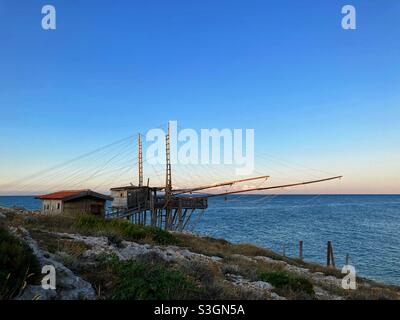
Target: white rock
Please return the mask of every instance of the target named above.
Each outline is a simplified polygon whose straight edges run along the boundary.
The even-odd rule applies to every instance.
[[[35,240],[30,236],[28,231],[23,228],[18,228],[22,233],[22,237],[32,250],[37,257],[41,266],[48,265],[54,266],[56,270],[56,298],[62,300],[78,300],[83,299],[92,300],[96,299],[96,294],[90,283],[75,275],[72,271],[56,260],[54,255],[47,252],[42,251]],[[26,295],[22,297],[29,299],[29,297],[34,298],[30,295],[40,294],[43,295],[41,299],[54,298],[54,294],[49,291],[45,293],[39,286],[27,286],[26,291]],[[14,230],[15,234],[19,235],[15,229]]]
[[[265,262],[271,264],[275,264],[279,265],[286,266],[289,264],[284,261],[274,260],[274,259],[264,256],[255,256],[254,259]]]
[[[251,282],[252,285],[261,289],[268,290],[272,290],[273,288],[273,287],[270,283],[262,281],[258,281],[254,282]]]
[[[282,297],[277,294],[273,292],[271,294],[271,298],[274,300],[286,300],[286,298],[284,297]]]
[[[218,262],[222,260],[223,258],[216,256],[212,256],[211,259],[216,262]]]
[[[315,294],[319,300],[344,300],[344,298],[330,293],[320,287],[316,286],[314,286],[314,290]]]
[[[244,255],[238,254],[232,254],[233,259],[234,258],[238,258],[243,259],[247,261],[252,262],[254,261],[254,259]]]
[[[28,285],[22,294],[15,299],[18,300],[53,300],[57,298],[57,294],[56,290],[50,290],[52,289],[47,290],[43,289],[40,285]]]

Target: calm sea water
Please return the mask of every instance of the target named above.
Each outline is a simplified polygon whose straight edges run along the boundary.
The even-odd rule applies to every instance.
[[[298,241],[303,240],[303,255],[306,260],[326,264],[326,244],[328,240],[332,240],[336,265],[343,266],[346,254],[350,256],[350,264],[354,265],[358,274],[382,282],[400,285],[400,195],[325,195],[321,196],[305,195],[295,196],[291,195],[271,196],[230,196],[226,201],[222,198],[209,198],[209,206],[202,218],[198,223],[194,231],[200,234],[226,239],[233,242],[244,242],[253,243],[273,250],[291,256],[298,256]],[[7,206],[17,205],[32,209],[38,209],[41,202],[31,197],[0,197],[0,205]]]

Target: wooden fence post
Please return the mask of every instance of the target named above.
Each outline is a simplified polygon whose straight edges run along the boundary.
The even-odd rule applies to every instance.
[[[333,251],[332,243],[333,242],[329,241],[327,243],[327,267],[331,267],[335,268],[334,256]]]
[[[327,244],[327,261],[326,266],[329,267],[330,267],[330,241],[328,241]]]
[[[299,257],[302,261],[303,259],[303,242],[301,239],[299,242]]]

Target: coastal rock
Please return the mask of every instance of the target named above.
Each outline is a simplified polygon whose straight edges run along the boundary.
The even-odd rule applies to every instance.
[[[84,236],[76,234],[58,233],[48,232],[58,237],[83,242],[89,247],[82,255],[87,265],[95,261],[98,256],[104,254],[116,254],[120,260],[126,260],[135,259],[139,256],[150,254],[154,254],[166,261],[170,261],[180,263],[187,261],[198,261],[204,263],[220,264],[222,273],[224,273],[227,281],[242,289],[250,291],[257,296],[262,296],[266,294],[272,298],[281,300],[286,299],[272,292],[273,286],[269,283],[261,281],[250,281],[237,274],[239,267],[233,264],[224,264],[221,262],[222,258],[214,256],[210,257],[202,254],[192,252],[187,249],[175,246],[159,246],[147,244],[141,244],[129,241],[121,241],[120,245],[116,246],[105,236]],[[249,257],[241,254],[233,254],[233,258],[254,262],[263,262],[267,264],[280,266],[289,272],[297,274],[308,279],[314,283],[315,290],[317,298],[322,300],[329,299],[339,299],[340,297],[330,294],[322,288],[331,287],[340,287],[342,280],[331,276],[326,276],[321,272],[312,273],[308,269],[293,265],[286,262],[277,260],[264,256]],[[79,299],[83,297],[94,297],[93,289],[90,286],[91,292],[87,292],[83,289],[87,287],[78,276],[76,279],[71,271],[64,281],[66,290],[63,294],[64,299]],[[74,292],[72,288],[79,288],[81,294],[69,294],[68,289]],[[41,259],[47,259],[54,260],[52,254],[46,253]],[[38,257],[40,253],[36,252],[35,245],[31,245]]]
[[[251,282],[249,283],[255,287],[257,287],[264,290],[272,290],[273,288],[273,287],[270,283],[262,281],[258,281],[254,282]]]
[[[96,299],[96,294],[90,283],[77,276],[69,269],[55,259],[54,255],[41,250],[37,243],[30,235],[28,231],[22,228],[12,230],[16,235],[24,239],[24,240],[29,246],[37,257],[41,266],[48,265],[53,265],[56,270],[56,290],[44,290],[39,286],[27,286],[20,298],[28,300],[35,299],[41,299],[80,300],[84,299],[88,300],[92,300]]]
[[[216,262],[220,262],[223,258],[216,256],[212,256],[211,259]]]
[[[18,300],[54,300],[57,298],[57,294],[56,290],[47,290],[43,289],[40,285],[28,285],[22,294],[15,299]]]
[[[231,274],[226,274],[227,279],[231,281],[233,283],[240,286],[253,289],[254,290],[262,290],[269,291],[273,290],[273,286],[270,283],[262,281],[251,281],[246,279],[239,275]]]
[[[5,219],[8,217],[6,215],[0,212],[0,219]]]
[[[277,294],[278,293],[272,292],[271,295],[272,300],[288,300],[284,297],[282,297]]]
[[[257,256],[253,258],[256,260],[261,261],[262,261],[269,264],[281,265],[282,266],[286,266],[289,264],[284,261],[275,260],[271,258],[264,256]]]
[[[88,236],[83,236],[75,234],[59,233],[52,233],[56,236],[82,242],[91,247],[83,253],[82,256],[87,259],[94,259],[98,256],[105,253],[108,254],[116,254],[120,260],[125,260],[134,259],[140,255],[153,254],[157,255],[166,261],[195,260],[197,259],[202,261],[220,263],[211,257],[189,251],[176,246],[152,246],[148,244],[139,244],[135,242],[127,241],[122,241],[121,246],[117,247],[110,242],[107,237],[103,236],[98,237]]]
[[[127,260],[135,257],[139,255],[149,254],[152,250],[145,246],[140,245],[136,243],[132,242],[123,241],[124,248],[118,252],[123,260]],[[156,252],[157,254],[160,252]]]
[[[232,257],[235,258],[243,259],[250,262],[256,261],[254,259],[244,255],[238,254],[232,254]]]
[[[317,283],[323,285],[331,286],[341,288],[341,285],[342,279],[339,279],[333,276],[325,276],[323,273],[319,272],[315,272],[317,273],[312,273],[310,274],[310,278],[312,281]]]
[[[325,290],[320,287],[316,286],[314,286],[314,291],[316,296],[318,300],[344,300],[344,298],[333,294],[329,293]]]
[[[287,264],[285,269],[291,272],[295,273],[301,276],[307,276],[311,273],[310,272],[308,269],[295,266]]]

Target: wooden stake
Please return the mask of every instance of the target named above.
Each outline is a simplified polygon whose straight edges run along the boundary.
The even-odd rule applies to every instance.
[[[327,264],[326,262],[327,267],[330,267],[330,241],[328,241],[327,244]]]
[[[302,261],[303,259],[303,242],[301,239],[299,242],[299,257]]]
[[[327,243],[327,267],[331,267],[335,268],[334,256],[333,251],[332,243],[333,242],[329,241]]]

